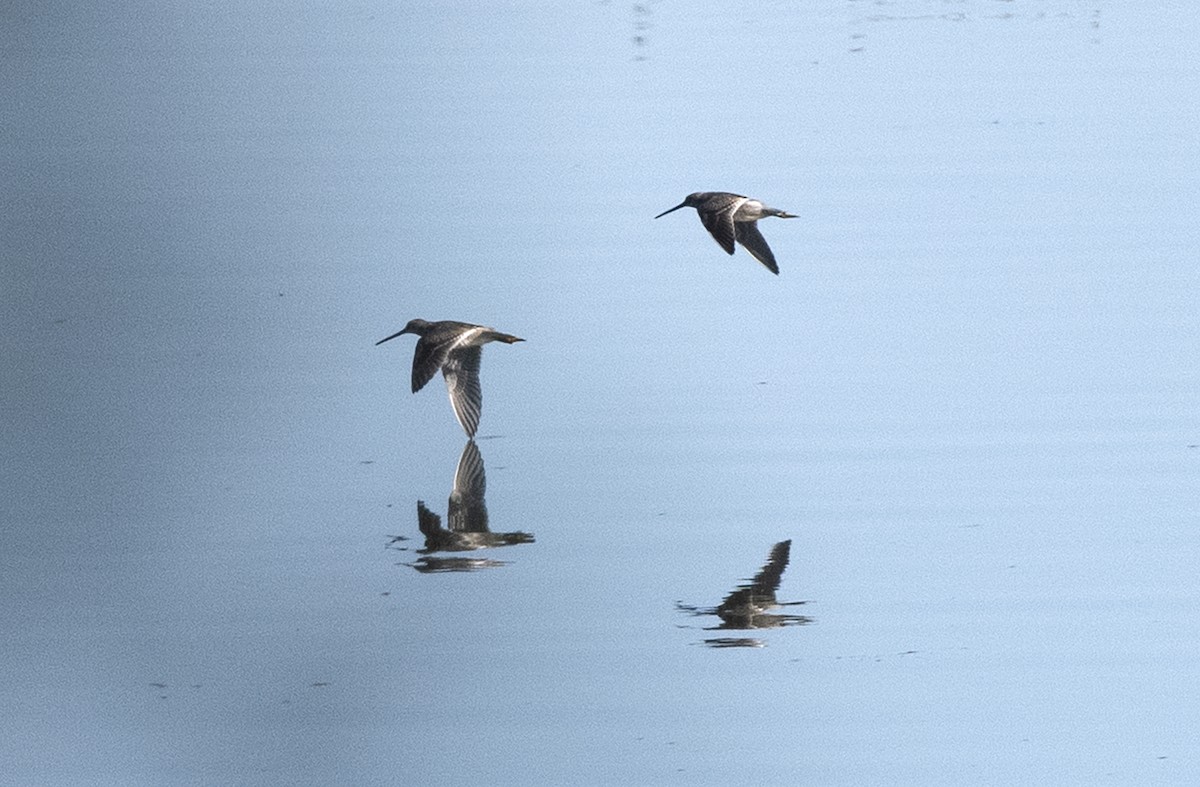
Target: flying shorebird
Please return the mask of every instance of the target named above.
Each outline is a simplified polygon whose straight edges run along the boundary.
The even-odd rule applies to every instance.
[[[412,380],[412,393],[420,391],[440,368],[447,386],[450,400],[457,419],[468,437],[474,437],[480,418],[482,402],[479,374],[482,345],[495,340],[511,344],[525,340],[518,337],[500,332],[488,327],[453,321],[428,322],[422,319],[411,319],[402,330],[377,342],[378,345],[404,334],[415,334],[420,337],[416,345],[413,363]]]
[[[695,207],[704,226],[720,246],[730,255],[734,254],[735,240],[770,271],[778,276],[779,270],[773,254],[766,241],[757,228],[757,221],[763,217],[795,218],[794,214],[768,207],[758,200],[727,192],[699,192],[688,195],[682,203],[656,216],[657,218],[684,207]]]

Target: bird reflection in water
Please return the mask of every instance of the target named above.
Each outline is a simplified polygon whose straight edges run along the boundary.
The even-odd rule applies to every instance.
[[[479,558],[455,557],[437,557],[435,553],[450,552],[462,552],[534,542],[534,534],[522,532],[490,532],[485,497],[486,479],[483,459],[475,442],[469,439],[460,455],[449,500],[447,513],[448,527],[443,527],[441,517],[429,510],[423,501],[416,503],[419,530],[425,538],[425,547],[416,551],[423,556],[411,566],[422,573],[476,570],[504,565],[504,561]]]
[[[706,629],[710,630],[748,630],[810,624],[812,620],[809,616],[773,613],[769,611],[782,607],[799,605],[807,602],[779,602],[775,595],[789,561],[791,540],[776,543],[771,550],[766,563],[753,579],[730,592],[717,608],[699,608],[678,603],[678,608],[697,616],[715,615],[720,618],[720,624]],[[711,647],[762,647],[766,644],[760,639],[744,637],[719,637],[706,639],[704,643]]]

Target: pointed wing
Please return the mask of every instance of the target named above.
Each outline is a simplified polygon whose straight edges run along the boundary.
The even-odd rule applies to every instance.
[[[736,239],[750,254],[773,273],[778,276],[779,270],[772,252],[767,243],[757,227],[757,222],[735,222],[734,224]]]
[[[446,361],[446,357],[452,345],[446,341],[435,341],[428,337],[422,337],[417,343],[414,354],[412,374],[412,392],[415,393],[422,389],[443,365]]]
[[[787,540],[774,545],[771,551],[767,562],[752,581],[752,587],[757,593],[765,595],[772,594],[778,589],[784,572],[789,562],[791,541]]]
[[[442,368],[452,406],[458,420],[468,437],[474,437],[478,426],[482,405],[482,397],[479,378],[481,351],[480,346],[461,346],[449,352]]]
[[[730,255],[734,254],[735,226],[733,216],[737,203],[746,199],[733,195],[727,195],[729,199],[711,200],[697,210],[704,226],[720,246]]]
[[[488,532],[488,518],[485,500],[486,478],[483,460],[478,448],[473,440],[468,442],[461,454],[455,475],[454,484],[448,503],[448,526],[451,531],[460,532]]]
[[[428,509],[422,501],[418,501],[417,505],[418,517],[418,524],[420,532],[428,538],[434,537],[441,529],[441,520],[439,516]]]
[[[776,543],[772,548],[765,565],[748,584],[743,584],[727,595],[718,608],[718,615],[754,615],[771,606],[776,606],[775,594],[789,561],[791,540]]]

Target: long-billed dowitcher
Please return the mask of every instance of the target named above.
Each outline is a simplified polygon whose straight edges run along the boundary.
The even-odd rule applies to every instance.
[[[379,341],[376,345],[405,334],[415,334],[420,337],[415,348],[412,375],[412,392],[416,393],[427,384],[440,368],[443,375],[455,415],[468,437],[475,437],[481,413],[482,397],[479,376],[482,345],[495,340],[511,344],[525,340],[515,336],[499,332],[489,327],[454,321],[431,322],[421,319],[411,319],[402,330]]]
[[[794,214],[766,206],[761,201],[736,194],[725,192],[697,192],[688,195],[682,203],[656,216],[657,218],[684,207],[695,207],[704,226],[720,246],[730,255],[734,254],[735,240],[770,271],[778,275],[779,271],[774,255],[757,227],[757,220],[770,216],[782,218],[795,218]]]

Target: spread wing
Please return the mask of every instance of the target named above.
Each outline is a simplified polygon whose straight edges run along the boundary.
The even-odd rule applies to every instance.
[[[733,217],[737,201],[746,199],[730,195],[731,199],[723,200],[711,200],[702,207],[698,209],[698,213],[704,226],[720,246],[731,256],[734,252],[734,244],[736,233]]]
[[[442,368],[452,406],[458,420],[468,437],[474,437],[478,426],[482,405],[482,397],[479,376],[481,356],[481,346],[466,346],[457,348],[448,353]]]
[[[422,337],[417,343],[414,354],[412,374],[412,392],[415,393],[422,389],[444,364],[452,344],[446,341],[434,341],[427,337]]]
[[[730,222],[733,223],[736,240],[756,259],[772,272],[778,275],[779,270],[772,252],[757,226],[757,222]],[[729,247],[732,248],[732,241]]]

